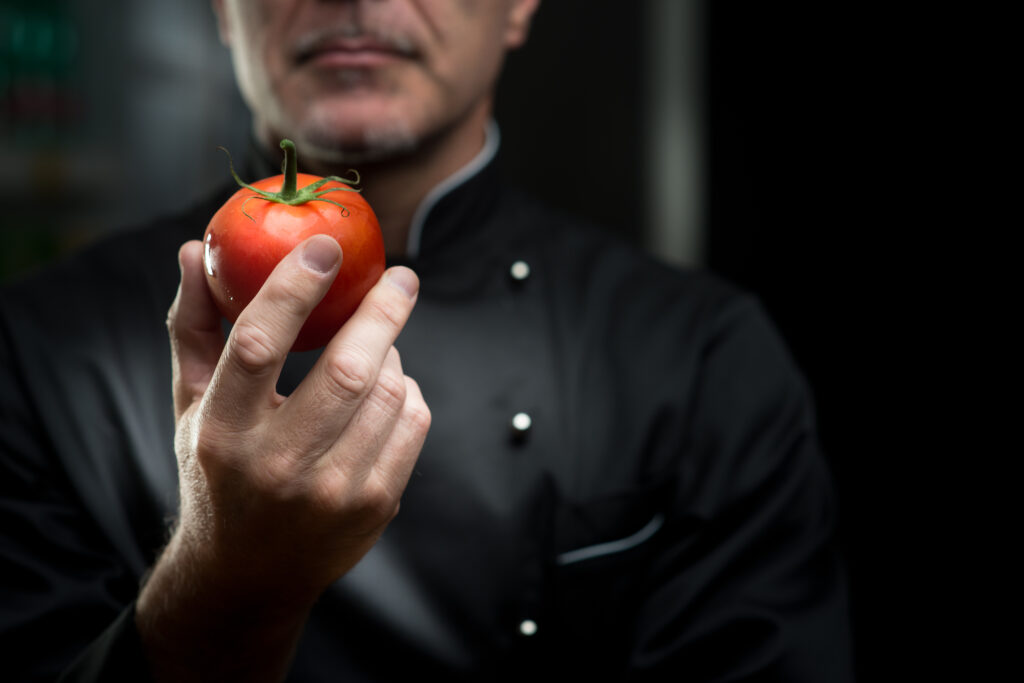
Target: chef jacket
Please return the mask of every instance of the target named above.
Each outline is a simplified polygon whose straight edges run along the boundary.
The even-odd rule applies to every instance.
[[[445,680],[506,680],[540,672],[583,680],[688,680],[850,681],[851,663],[844,578],[834,545],[835,492],[818,447],[809,388],[756,299],[707,273],[676,270],[501,183],[495,160],[497,136],[493,129],[480,156],[428,195],[412,222],[407,262],[422,278],[418,304],[397,343],[406,373],[417,380],[433,415],[432,427],[393,523],[361,562],[326,591],[308,619],[289,681],[387,681],[435,675]],[[169,348],[164,320],[178,283],[177,249],[187,239],[197,239],[232,187],[192,210],[116,236],[7,288],[0,299],[0,544],[2,666],[6,680],[51,680],[63,669],[67,680],[147,680],[146,664],[132,614],[139,583],[166,541],[178,505]],[[285,395],[300,382],[318,353],[291,355],[278,385]]]

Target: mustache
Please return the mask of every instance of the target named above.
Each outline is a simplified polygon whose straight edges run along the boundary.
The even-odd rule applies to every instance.
[[[319,28],[313,29],[299,36],[292,45],[292,53],[296,61],[302,62],[322,51],[339,48],[348,49],[372,49],[393,52],[406,57],[414,57],[418,54],[417,44],[411,35],[403,31],[391,29],[380,26],[364,26],[353,22],[344,25]]]

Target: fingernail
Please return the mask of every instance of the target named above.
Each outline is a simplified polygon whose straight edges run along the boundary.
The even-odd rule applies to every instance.
[[[410,298],[416,297],[419,287],[419,280],[416,274],[409,268],[399,266],[391,268],[387,272],[387,277],[388,281],[406,294]]]
[[[305,242],[301,257],[302,263],[310,269],[320,273],[326,273],[331,271],[341,257],[340,245],[333,238],[326,235],[316,235]]]

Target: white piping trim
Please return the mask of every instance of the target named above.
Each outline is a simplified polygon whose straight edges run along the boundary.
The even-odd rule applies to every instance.
[[[584,547],[560,554],[556,558],[556,564],[562,566],[606,555],[625,551],[641,544],[651,538],[661,527],[665,520],[664,515],[656,514],[642,529],[628,537],[612,541]]]
[[[494,158],[500,145],[500,133],[496,122],[492,119],[488,123],[485,129],[485,140],[483,148],[473,159],[433,188],[427,194],[417,208],[411,221],[407,242],[407,257],[414,259],[418,256],[421,242],[423,228],[428,214],[441,198],[476,174]]]

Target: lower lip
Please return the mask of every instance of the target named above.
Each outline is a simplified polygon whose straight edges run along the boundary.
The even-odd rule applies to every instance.
[[[317,53],[309,60],[310,64],[325,68],[373,68],[396,63],[403,58],[398,54],[393,52],[367,50],[349,51],[336,50]]]

